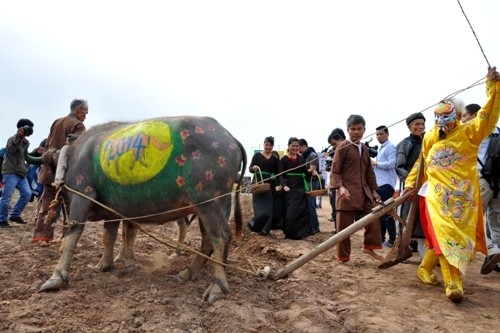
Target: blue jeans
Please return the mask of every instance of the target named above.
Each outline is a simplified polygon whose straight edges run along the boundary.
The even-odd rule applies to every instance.
[[[10,215],[11,218],[19,217],[31,198],[31,190],[28,181],[26,177],[22,177],[16,174],[3,174],[3,180],[2,178],[3,187],[2,196],[0,200],[0,221],[7,221],[9,213],[9,205],[12,199],[13,194],[16,188],[20,193],[19,198],[17,202],[11,212]]]
[[[394,242],[396,238],[396,227],[394,219],[389,215],[386,214],[380,217],[380,221],[382,241],[384,243],[386,231],[389,236],[389,241]],[[378,187],[377,191],[382,201],[385,201],[393,196],[394,192],[394,188],[387,184]]]

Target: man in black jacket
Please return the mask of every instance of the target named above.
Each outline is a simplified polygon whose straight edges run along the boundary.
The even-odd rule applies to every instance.
[[[21,217],[22,212],[28,203],[31,196],[31,190],[26,177],[27,173],[27,167],[25,159],[32,163],[37,161],[33,159],[26,153],[29,146],[29,142],[26,138],[33,133],[33,122],[28,119],[20,119],[17,124],[17,130],[16,134],[8,139],[3,162],[1,167],[2,169],[2,177],[3,187],[2,196],[0,200],[0,227],[11,227],[8,222],[9,210],[9,206],[14,192],[16,188],[19,190],[20,194],[17,202],[10,213],[9,221],[23,224],[27,223]]]
[[[421,151],[423,134],[425,130],[425,118],[422,113],[418,112],[419,113],[414,113],[407,117],[406,123],[410,132],[410,135],[402,140],[396,147],[396,172],[400,180],[400,189],[404,188],[404,183],[408,174],[418,159]],[[418,250],[420,259],[421,261],[425,253],[424,242],[425,244],[425,236],[421,226],[418,211],[413,229],[412,236],[416,241],[412,247],[412,250]],[[405,202],[401,207],[401,217],[405,220],[407,218],[410,206],[410,202]]]

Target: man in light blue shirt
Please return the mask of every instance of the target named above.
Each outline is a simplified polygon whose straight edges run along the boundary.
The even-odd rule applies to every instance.
[[[388,140],[389,134],[387,126],[380,126],[376,128],[376,136],[378,141],[381,145],[378,152],[376,160],[372,160],[372,165],[374,169],[378,188],[377,191],[382,201],[384,201],[392,197],[394,193],[397,180],[396,167],[396,146]],[[386,214],[380,218],[381,231],[383,246],[392,247],[396,238],[396,224],[393,218]],[[388,238],[386,241],[386,232],[388,234]]]

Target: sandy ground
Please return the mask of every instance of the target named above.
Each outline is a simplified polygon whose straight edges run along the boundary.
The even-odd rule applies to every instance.
[[[500,273],[481,275],[479,271],[484,256],[480,255],[471,265],[465,280],[465,300],[460,304],[454,304],[446,299],[442,286],[424,286],[414,277],[419,258],[415,255],[405,263],[386,270],[377,270],[377,262],[361,252],[361,232],[352,235],[353,253],[351,263],[342,264],[332,260],[334,249],[328,250],[283,279],[276,279],[277,271],[332,236],[333,224],[327,221],[330,215],[330,207],[325,196],[322,209],[318,209],[322,232],[305,240],[285,240],[282,233],[277,231],[268,236],[260,236],[245,230],[245,239],[238,247],[232,246],[229,256],[230,268],[226,269],[231,292],[213,305],[203,301],[202,295],[212,276],[212,265],[207,265],[198,280],[181,283],[172,278],[176,273],[185,268],[192,259],[192,254],[171,257],[175,251],[140,232],[136,245],[138,260],[136,271],[129,275],[122,275],[119,266],[109,273],[95,272],[92,268],[99,260],[102,250],[102,223],[94,223],[86,226],[73,260],[69,287],[58,292],[38,293],[39,286],[50,277],[59,257],[58,245],[41,248],[30,242],[33,224],[0,230],[0,332],[494,332],[500,329]],[[176,235],[176,223],[150,227],[167,241]],[[201,240],[196,220],[190,227],[187,244],[197,250]],[[272,267],[271,275],[263,282],[253,272],[265,266]],[[245,222],[252,216],[251,195],[246,195],[244,201]],[[31,203],[23,218],[32,220],[34,207]],[[62,234],[59,228],[56,235]]]

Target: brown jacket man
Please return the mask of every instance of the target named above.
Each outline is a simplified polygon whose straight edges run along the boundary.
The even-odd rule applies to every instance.
[[[45,150],[52,148],[58,150],[62,148],[66,142],[67,137],[71,134],[75,136],[81,135],[86,129],[83,123],[88,113],[88,105],[87,101],[80,99],[76,99],[71,102],[70,109],[70,114],[64,117],[55,120],[51,127],[49,135],[47,138]],[[44,190],[41,199],[41,210],[37,218],[33,238],[33,242],[40,242],[40,246],[48,246],[53,239],[54,233],[53,221],[49,221],[45,222],[45,218],[49,209],[50,203],[55,197],[57,191],[52,185],[55,175],[46,167],[42,164],[39,177],[39,182],[44,184]]]
[[[376,191],[377,184],[367,147],[360,142],[365,130],[366,123],[363,117],[359,115],[351,115],[347,121],[347,126],[349,139],[342,142],[337,146],[332,165],[331,173],[330,186],[336,189],[337,231],[339,232],[351,225],[356,220],[370,213],[375,204],[380,198]],[[365,228],[363,252],[377,259],[381,261],[382,257],[372,250],[382,248],[381,241],[380,225],[378,220],[375,220]],[[351,248],[350,239],[348,238],[338,243],[337,249],[337,260],[344,262],[350,261]]]

